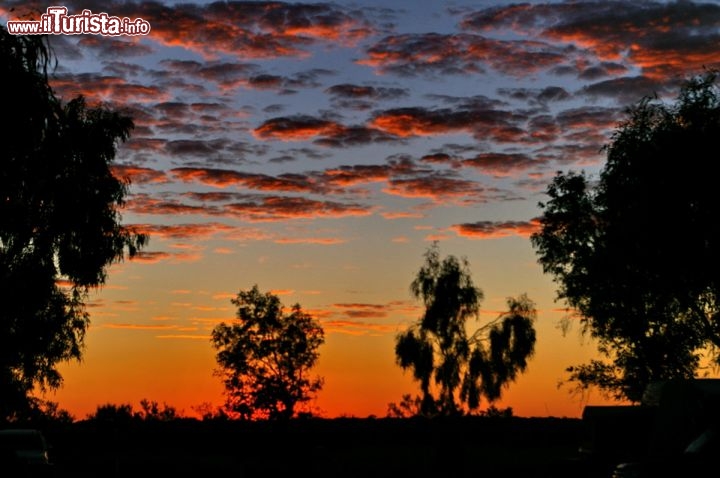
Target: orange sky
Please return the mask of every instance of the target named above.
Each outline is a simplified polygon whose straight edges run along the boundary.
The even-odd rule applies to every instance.
[[[208,260],[177,258],[126,263],[113,267],[108,286],[94,296],[91,309],[93,321],[87,341],[88,345],[83,363],[62,367],[66,385],[53,397],[81,418],[90,413],[101,403],[131,403],[137,407],[142,398],[167,403],[190,415],[205,401],[217,406],[223,402],[220,379],[212,374],[216,365],[208,334],[216,323],[232,319],[234,311],[230,298],[234,292],[223,287],[233,275],[242,283],[243,269],[222,271],[221,277],[203,279],[199,289],[195,272]],[[262,290],[273,290],[286,305],[298,302],[323,324],[326,335],[316,372],[325,379],[325,386],[311,406],[324,416],[385,416],[389,402],[399,401],[402,395],[419,391],[409,375],[395,365],[393,351],[395,334],[421,314],[420,305],[411,299],[408,288],[414,269],[392,273],[393,266],[382,269],[382,258],[378,257],[373,264],[367,266],[346,257],[345,271],[331,280],[341,282],[331,296],[339,300],[331,305],[325,302],[331,291],[312,288],[314,282],[324,283],[325,277],[309,277],[311,289],[305,290],[263,288],[268,279],[258,282]],[[509,388],[504,397],[496,406],[511,406],[516,414],[524,416],[579,416],[585,403],[605,403],[598,395],[574,396],[570,387],[558,388],[565,367],[594,356],[594,348],[574,329],[564,336],[558,324],[564,312],[548,301],[539,304],[538,344],[528,372]],[[548,297],[553,286],[532,261],[532,252],[526,239],[500,237],[488,243],[485,262],[490,262],[490,257],[525,256],[524,260],[494,277],[492,264],[484,274],[480,268],[472,267],[474,279],[486,294],[480,321],[485,322],[498,316],[504,305],[504,296],[525,291],[531,296]],[[320,244],[288,245],[290,256],[302,257],[310,263],[328,246]],[[367,286],[374,281],[389,284],[364,298],[360,292],[342,290],[349,284]],[[275,268],[282,270],[286,267],[269,259],[258,259],[268,265],[267,277],[275,277]],[[299,269],[288,268],[287,274],[302,276],[315,267],[298,264]],[[139,292],[135,283],[163,285],[161,294],[149,289]],[[426,245],[398,243],[397,251]],[[285,277],[278,285],[298,283],[296,277]],[[213,254],[212,262],[222,262],[228,253]],[[504,292],[505,284],[515,282],[516,290]],[[412,265],[416,270],[423,260],[418,254]],[[346,253],[352,255],[353,245],[345,243]],[[365,280],[347,274],[364,274]],[[392,276],[386,280],[374,274]],[[475,261],[468,253],[472,266]]]

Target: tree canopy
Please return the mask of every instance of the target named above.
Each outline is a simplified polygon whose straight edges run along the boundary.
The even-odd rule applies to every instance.
[[[720,202],[717,198],[716,165],[717,140],[720,136],[720,104],[715,73],[711,72],[686,81],[673,105],[654,98],[646,98],[628,109],[626,119],[618,126],[605,150],[607,159],[597,179],[578,172],[558,173],[547,189],[548,201],[540,204],[543,211],[540,230],[530,238],[545,272],[552,275],[558,286],[557,297],[568,304],[581,320],[584,331],[596,339],[602,359],[569,368],[570,380],[582,387],[594,386],[616,398],[639,402],[647,384],[656,381],[692,377],[698,372],[703,352],[714,350],[714,361],[718,361],[717,348],[720,344],[720,221]]]
[[[310,376],[310,372],[319,358],[318,348],[324,343],[324,331],[319,323],[296,304],[286,313],[278,297],[270,292],[261,293],[256,284],[252,289],[239,292],[232,302],[237,308],[236,321],[229,324],[223,322],[216,326],[212,333],[212,343],[217,351],[218,373],[223,379],[226,393],[226,408],[229,413],[244,419],[255,419],[288,420],[296,414],[298,405],[309,401],[322,388],[322,378]]]
[[[508,300],[508,311],[500,315],[497,319],[478,328],[472,334],[468,334],[467,323],[470,319],[478,319],[483,293],[472,281],[468,262],[451,255],[441,260],[438,244],[434,243],[426,252],[425,261],[412,282],[410,289],[415,298],[422,300],[426,311],[419,320],[397,336],[395,350],[397,363],[404,369],[412,370],[414,379],[420,384],[421,396],[414,400],[418,413],[427,416],[446,416],[467,413],[478,409],[482,396],[491,402],[501,397],[503,389],[516,379],[519,373],[525,371],[528,359],[533,355],[536,338],[534,327],[536,312],[533,302],[524,295]],[[390,411],[412,408],[413,399],[406,396],[400,406],[391,403]]]
[[[32,396],[35,389],[57,388],[63,380],[56,367],[58,362],[81,358],[85,331],[89,323],[85,302],[89,289],[105,283],[108,265],[124,258],[126,251],[132,257],[145,243],[147,238],[121,225],[120,209],[124,204],[128,183],[114,176],[110,168],[118,143],[127,139],[133,124],[130,118],[101,107],[88,107],[81,96],[63,104],[54,94],[48,82],[48,71],[54,59],[44,37],[11,36],[4,27],[0,27],[0,73],[6,93],[4,103],[6,113],[0,132],[0,246],[0,360],[0,421],[18,418],[38,401]]]

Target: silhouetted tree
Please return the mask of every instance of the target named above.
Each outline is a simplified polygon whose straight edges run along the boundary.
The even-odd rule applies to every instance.
[[[246,419],[263,418],[274,419],[289,419],[295,415],[297,405],[308,401],[322,386],[322,378],[309,376],[319,356],[318,348],[324,343],[324,331],[318,322],[302,310],[299,304],[294,305],[288,314],[283,313],[283,306],[277,296],[271,293],[261,293],[255,285],[251,290],[239,292],[232,302],[237,308],[237,321],[231,324],[221,323],[212,331],[212,343],[217,350],[218,374],[223,378],[227,399],[226,408],[233,414]]]
[[[5,93],[3,103],[5,113],[0,131],[0,303],[0,421],[16,419],[28,413],[33,404],[31,398],[33,391],[59,387],[62,378],[56,367],[57,362],[81,358],[84,335],[89,321],[84,302],[90,289],[105,282],[107,265],[123,258],[126,248],[132,257],[147,239],[121,226],[119,210],[125,198],[127,183],[113,176],[109,167],[115,156],[117,142],[126,139],[133,124],[129,118],[103,108],[88,108],[81,97],[62,105],[48,84],[47,68],[52,66],[53,58],[43,37],[11,36],[4,27],[0,27],[0,75]]]
[[[140,401],[141,411],[137,413],[143,420],[150,421],[162,421],[166,422],[178,419],[180,416],[176,408],[165,403],[161,405],[156,401],[144,399]]]
[[[474,286],[466,259],[460,260],[451,255],[441,260],[438,244],[434,243],[425,254],[425,261],[411,285],[412,294],[423,301],[425,308],[423,317],[408,329],[397,336],[395,350],[397,362],[403,369],[411,369],[415,380],[420,382],[419,413],[428,416],[461,414],[478,409],[482,395],[491,402],[500,398],[503,388],[509,385],[527,366],[527,360],[533,355],[536,336],[533,323],[537,315],[533,302],[524,295],[508,301],[509,310],[493,321],[468,334],[467,321],[478,316],[483,295],[481,290]],[[390,405],[390,414],[418,408],[418,401],[405,396],[400,406]]]
[[[118,404],[106,403],[108,404],[98,405],[94,414],[88,415],[88,419],[99,423],[112,424],[128,424],[135,420],[141,419],[141,414],[135,411],[134,410],[132,405],[128,403]]]
[[[530,238],[545,272],[551,274],[558,285],[557,298],[566,302],[580,320],[584,331],[596,339],[603,359],[568,368],[569,380],[583,389],[593,385],[615,398],[639,401],[647,385],[654,381],[693,377],[698,369],[702,352],[711,348],[717,363],[720,343],[720,208],[717,192],[716,154],[720,135],[720,102],[714,72],[687,81],[674,104],[668,105],[655,98],[646,98],[629,109],[627,119],[619,125],[606,149],[607,160],[597,181],[579,172],[558,173],[547,189],[549,200],[539,205],[543,210],[540,230]]]

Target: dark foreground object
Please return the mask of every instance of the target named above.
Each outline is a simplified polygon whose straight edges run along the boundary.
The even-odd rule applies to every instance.
[[[575,419],[536,418],[495,418],[474,417],[449,420],[396,419],[307,419],[294,421],[284,426],[261,422],[201,421],[182,419],[166,422],[133,421],[124,423],[81,422],[44,431],[50,445],[53,474],[57,478],[162,476],[177,477],[271,477],[275,476],[344,477],[502,477],[513,476],[536,477],[583,477],[608,476],[607,470],[580,461],[578,451],[582,433],[582,421]]]

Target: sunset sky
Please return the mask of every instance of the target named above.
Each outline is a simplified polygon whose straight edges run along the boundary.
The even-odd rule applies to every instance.
[[[649,94],[674,98],[683,79],[720,65],[720,4],[687,2],[477,2],[359,1],[326,3],[72,0],[62,3],[72,15],[85,10],[150,22],[148,36],[55,35],[51,39],[58,61],[51,85],[65,101],[79,94],[130,114],[136,124],[130,140],[119,147],[115,172],[133,181],[122,221],[151,235],[150,244],[138,259],[111,266],[106,286],[90,297],[91,322],[83,362],[63,365],[64,387],[48,397],[81,419],[102,403],[166,402],[189,415],[201,404],[224,402],[209,333],[217,323],[233,319],[232,296],[253,286],[278,294],[285,305],[299,303],[321,322],[327,336],[316,371],[326,382],[312,407],[323,416],[386,416],[387,404],[419,389],[395,363],[393,338],[423,312],[408,290],[426,249],[437,239],[442,254],[468,258],[475,282],[485,293],[480,321],[487,322],[504,310],[506,297],[525,293],[538,304],[537,349],[528,369],[497,404],[523,416],[579,416],[585,404],[603,402],[596,392],[581,399],[559,385],[566,367],[594,358],[594,346],[577,325],[562,333],[563,303],[555,303],[555,284],[543,274],[529,240],[546,186],[557,170],[599,171],[604,161],[602,151],[626,106]],[[0,8],[2,24],[20,17],[29,7],[42,14],[52,3],[5,0]]]

